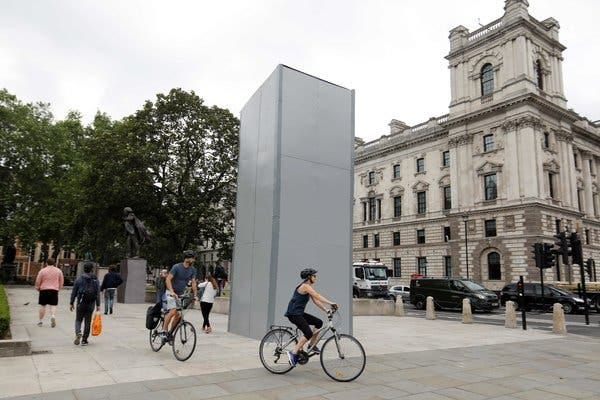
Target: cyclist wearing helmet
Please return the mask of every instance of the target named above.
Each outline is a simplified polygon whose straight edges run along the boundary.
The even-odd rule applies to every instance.
[[[179,296],[183,295],[186,287],[190,279],[195,301],[197,301],[196,270],[192,265],[195,260],[195,253],[189,249],[183,252],[184,257],[183,262],[173,265],[167,276],[165,281],[166,289],[163,299],[163,305],[165,305],[168,312],[164,319],[163,329],[166,337],[169,330],[169,325],[175,327],[179,319],[177,311],[177,300]]]
[[[295,288],[293,295],[289,303],[285,316],[303,332],[303,335],[293,350],[288,352],[288,356],[290,364],[295,367],[297,364],[297,355],[309,339],[313,352],[319,354],[320,350],[314,345],[318,336],[318,331],[323,325],[322,320],[305,312],[305,308],[310,297],[314,304],[325,312],[329,311],[322,303],[331,305],[333,309],[337,309],[338,305],[322,296],[312,287],[316,280],[317,271],[312,268],[306,268],[301,271],[300,276],[303,282]],[[311,329],[310,325],[316,328]]]

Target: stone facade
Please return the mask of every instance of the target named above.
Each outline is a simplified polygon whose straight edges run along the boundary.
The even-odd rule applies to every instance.
[[[558,229],[578,229],[584,245],[584,259],[600,257],[600,205],[598,197],[600,158],[600,123],[590,121],[567,108],[561,66],[564,47],[558,40],[559,24],[553,17],[540,21],[529,16],[527,0],[506,0],[503,17],[471,33],[461,25],[450,31],[450,52],[447,56],[451,79],[451,100],[448,114],[411,127],[395,119],[390,124],[390,134],[368,143],[357,140],[355,150],[354,224],[353,245],[354,259],[377,258],[394,270],[393,283],[408,283],[411,274],[420,272],[429,276],[468,276],[497,291],[523,274],[526,281],[540,281],[540,270],[533,264],[532,245],[536,242],[553,242]],[[544,280],[550,282],[575,282],[579,280],[579,271],[559,263],[555,268],[544,270]]]

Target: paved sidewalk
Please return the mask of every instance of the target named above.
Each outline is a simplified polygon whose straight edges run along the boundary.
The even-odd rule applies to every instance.
[[[227,315],[212,314],[213,334],[199,333],[195,354],[186,362],[176,361],[168,345],[157,353],[151,351],[144,323],[146,305],[117,304],[114,315],[104,316],[102,336],[92,337],[88,347],[73,346],[73,314],[68,311],[68,290],[61,292],[56,328],[37,327],[37,293],[30,288],[7,288],[14,324],[24,326],[31,336],[34,356],[0,358],[0,398],[24,395],[22,399],[205,399],[388,399],[434,400],[443,399],[553,399],[600,399],[600,341],[572,335],[564,337],[534,330],[506,329],[502,327],[437,320],[433,321],[406,317],[354,317],[355,334],[367,351],[367,368],[358,380],[348,383],[336,383],[324,374],[318,362],[312,361],[282,376],[270,374],[262,367],[258,358],[258,341],[227,333]],[[201,316],[199,310],[191,310],[186,317],[200,327]]]

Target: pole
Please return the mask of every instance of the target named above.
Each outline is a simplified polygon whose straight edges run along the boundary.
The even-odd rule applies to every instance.
[[[545,314],[546,310],[545,300],[544,291],[544,282],[543,278],[544,272],[543,274],[544,269],[540,268],[540,273],[541,291],[541,304],[542,310]]]
[[[579,266],[580,268],[581,283],[582,293],[582,297],[584,301],[585,319],[586,325],[589,325],[589,309],[588,305],[587,298],[585,283],[585,274],[584,270],[583,263]]]
[[[526,319],[526,315],[524,297],[524,283],[523,276],[519,276],[519,282],[520,286],[523,290],[518,293],[519,299],[519,306],[521,310],[522,318],[522,329],[525,330],[527,329]]]
[[[469,272],[468,253],[468,237],[467,224],[467,220],[466,217],[464,221],[465,229],[465,249],[466,265],[466,269],[467,279],[469,279]]]

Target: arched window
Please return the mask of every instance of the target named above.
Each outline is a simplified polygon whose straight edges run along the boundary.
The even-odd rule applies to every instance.
[[[501,272],[500,255],[496,252],[492,252],[487,255],[488,267],[488,280],[501,280]]]
[[[535,71],[537,83],[538,88],[542,90],[543,90],[543,77],[541,61],[538,58],[535,63]]]
[[[482,96],[487,96],[492,94],[494,89],[493,74],[493,66],[488,63],[482,67],[480,76],[481,80],[481,88]]]

